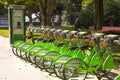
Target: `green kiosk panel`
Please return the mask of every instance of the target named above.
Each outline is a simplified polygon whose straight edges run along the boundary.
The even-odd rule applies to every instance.
[[[9,14],[8,12],[9,18],[8,22],[9,20],[9,26],[10,36],[9,34],[10,40],[10,44],[11,44],[16,41],[19,40],[26,40],[24,39],[25,33],[25,14],[24,16],[25,12],[24,14],[25,6],[21,5],[10,5],[8,9],[9,9]]]

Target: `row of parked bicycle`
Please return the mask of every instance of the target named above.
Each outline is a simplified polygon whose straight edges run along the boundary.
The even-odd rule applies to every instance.
[[[24,60],[29,62],[40,68],[42,70],[44,69],[51,74],[55,74],[58,78],[65,80],[67,80],[72,77],[77,76],[79,73],[81,76],[81,73],[84,74],[84,80],[85,80],[88,74],[90,74],[94,75],[100,80],[103,76],[109,78],[107,79],[111,79],[108,75],[111,69],[115,69],[116,67],[115,63],[114,62],[113,57],[110,51],[110,47],[109,46],[111,42],[115,43],[120,41],[119,38],[120,40],[119,36],[114,35],[116,36],[105,35],[102,33],[97,33],[90,35],[86,32],[80,32],[67,30],[63,30],[57,29],[59,30],[47,28],[42,28],[28,27],[27,31],[31,34],[28,36],[26,36],[26,41],[16,41],[12,46],[12,50],[15,55],[23,59]],[[35,37],[34,33],[39,33],[39,36]],[[117,41],[113,40],[116,39]],[[31,40],[32,42],[32,43],[30,42]]]

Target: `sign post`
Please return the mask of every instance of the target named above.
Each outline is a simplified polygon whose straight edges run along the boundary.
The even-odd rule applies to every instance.
[[[25,40],[25,36],[24,38],[25,34],[25,14],[24,9],[25,11],[25,6],[21,5],[10,5],[8,9],[8,17],[9,21],[8,19],[9,23],[9,31],[10,35],[9,36],[10,40],[10,44],[11,44],[18,40]]]

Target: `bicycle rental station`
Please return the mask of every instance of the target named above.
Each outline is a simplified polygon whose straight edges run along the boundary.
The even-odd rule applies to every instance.
[[[96,76],[98,80],[100,80],[103,78],[101,77],[105,77],[109,80],[113,80],[108,74],[111,70],[112,69],[116,69],[116,67],[112,54],[110,50],[112,44],[119,44],[120,42],[120,36],[118,35],[113,35],[101,33],[98,33],[90,34],[86,32],[82,31],[78,32],[79,31],[75,31],[56,29],[46,28],[28,27],[25,31],[24,20],[22,17],[19,16],[24,16],[24,8],[25,7],[21,8],[18,6],[11,6],[10,11],[11,18],[13,18],[14,19],[10,20],[12,22],[11,26],[12,30],[11,36],[12,51],[14,54],[16,56],[20,58],[26,62],[28,62],[35,66],[35,67],[40,68],[41,71],[44,70],[50,74],[50,75],[54,74],[59,78],[62,80],[70,80],[72,77],[77,76],[84,76],[84,80],[86,79],[89,74],[92,75]],[[120,75],[118,75],[118,76],[113,79],[115,80],[120,80]],[[16,37],[18,36],[19,38],[20,34],[22,36],[21,39],[17,39]],[[14,15],[18,13],[20,14],[18,15]],[[18,33],[16,32],[21,31]],[[27,35],[26,33],[27,31]]]

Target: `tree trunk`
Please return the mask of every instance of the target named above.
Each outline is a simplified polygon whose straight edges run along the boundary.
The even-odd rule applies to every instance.
[[[50,26],[51,16],[53,9],[54,4],[54,0],[46,0],[42,1],[44,0],[39,0],[39,4],[40,12],[41,21],[41,25],[46,28],[49,24]]]
[[[94,18],[94,29],[97,31],[101,30],[103,23],[103,0],[94,0],[95,7]]]
[[[33,26],[32,20],[32,16],[30,14],[29,19],[29,26],[33,27],[31,26]]]
[[[32,15],[31,8],[29,6],[28,11],[26,14],[29,18],[29,26],[33,26],[32,20],[32,16],[30,15]]]

